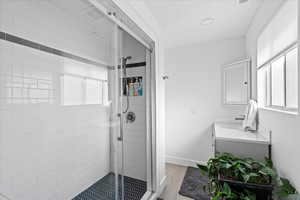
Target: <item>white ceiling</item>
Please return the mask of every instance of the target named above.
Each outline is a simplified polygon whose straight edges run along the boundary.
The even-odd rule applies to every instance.
[[[165,43],[167,47],[181,46],[196,43],[202,43],[210,41],[215,41],[245,36],[252,19],[260,5],[265,0],[250,0],[246,3],[238,5],[237,0],[129,0],[133,7],[137,9],[142,6],[147,7],[150,11],[157,22],[165,39]],[[206,18],[214,18],[215,20],[213,24],[209,25],[201,25],[201,21]]]

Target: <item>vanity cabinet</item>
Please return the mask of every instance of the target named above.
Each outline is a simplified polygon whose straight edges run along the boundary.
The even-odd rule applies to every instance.
[[[215,122],[214,125],[212,137],[213,139],[213,151],[214,155],[227,152],[239,157],[247,158],[248,157],[254,158],[256,160],[263,161],[267,157],[271,157],[271,144],[270,137],[261,133],[246,132],[242,129],[242,125],[240,123],[232,122]]]

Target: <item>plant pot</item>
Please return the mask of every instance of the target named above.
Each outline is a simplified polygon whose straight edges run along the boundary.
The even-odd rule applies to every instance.
[[[280,200],[300,200],[300,195],[298,194],[294,194],[296,195],[288,195],[290,196],[280,198]]]
[[[226,183],[232,188],[238,191],[241,190],[246,189],[250,191],[255,193],[258,200],[268,200],[272,199],[272,193],[274,186],[271,184],[260,184],[246,183],[239,181],[231,180],[223,178],[219,176],[219,181],[222,183]]]

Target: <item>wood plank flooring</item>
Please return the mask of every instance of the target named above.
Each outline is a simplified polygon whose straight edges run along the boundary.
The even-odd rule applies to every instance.
[[[187,168],[186,167],[170,164],[166,164],[167,184],[167,186],[165,190],[160,197],[161,198],[164,200],[192,200],[191,198],[185,197],[178,194],[178,192],[180,189],[181,184],[185,174]]]

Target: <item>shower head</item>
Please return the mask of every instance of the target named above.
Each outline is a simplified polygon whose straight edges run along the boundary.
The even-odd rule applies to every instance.
[[[127,61],[131,59],[133,57],[130,56],[125,57],[121,58],[123,59],[123,63],[126,68]]]
[[[126,62],[128,60],[132,59],[132,56],[128,56],[123,58],[125,61]]]

